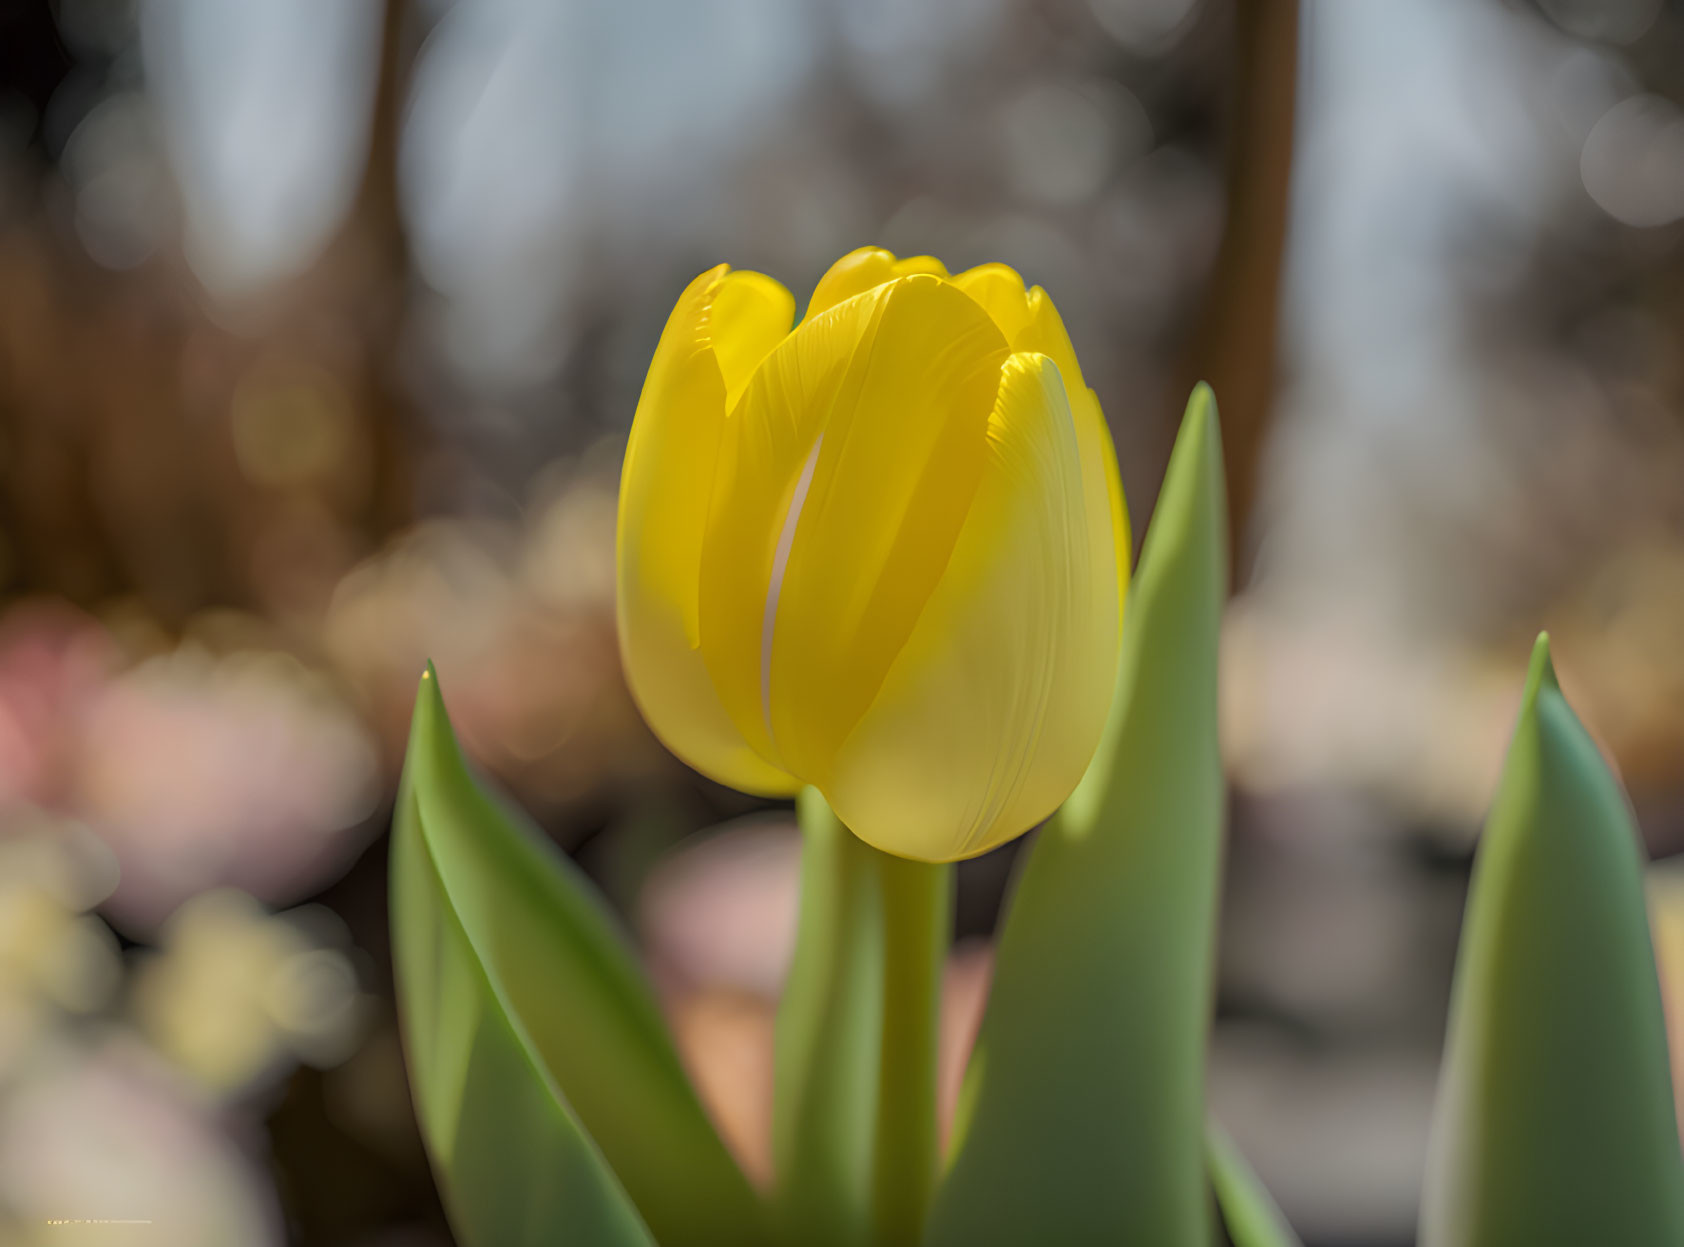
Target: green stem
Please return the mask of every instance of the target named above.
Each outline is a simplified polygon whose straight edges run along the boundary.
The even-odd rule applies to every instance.
[[[914,1247],[919,1242],[938,1170],[937,1070],[942,974],[950,937],[953,882],[952,866],[921,863],[878,853],[885,930],[883,1011],[874,1186],[875,1242],[888,1247]]]
[[[801,911],[794,957],[777,1025],[773,1144],[777,1176],[776,1204],[785,1242],[806,1247],[911,1247],[919,1241],[937,1166],[936,1069],[941,974],[950,934],[952,867],[916,863],[879,852],[849,833],[815,790],[807,789],[797,805],[803,832]]]
[[[880,907],[867,849],[836,820],[816,789],[806,789],[797,802],[802,835],[800,911],[794,955],[777,1018],[774,1067],[773,1155],[776,1174],[775,1208],[783,1242],[821,1247],[863,1247],[870,1235],[869,1150],[876,1055],[872,1032],[876,1030],[877,969],[881,964]]]

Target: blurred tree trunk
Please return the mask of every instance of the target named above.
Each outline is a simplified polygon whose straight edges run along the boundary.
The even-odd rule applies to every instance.
[[[399,381],[393,364],[407,301],[410,261],[408,239],[399,198],[397,169],[403,117],[410,88],[410,79],[422,33],[412,0],[385,0],[378,87],[374,100],[368,160],[352,219],[354,232],[362,234],[379,271],[375,330],[382,344],[379,384],[369,413],[374,459],[367,519],[373,536],[388,536],[413,519],[413,461],[419,448],[413,411],[396,390]]]
[[[1276,383],[1282,271],[1288,222],[1298,78],[1300,0],[1234,0],[1234,64],[1227,130],[1227,214],[1223,239],[1192,346],[1181,396],[1200,378],[1214,386],[1221,413],[1227,467],[1235,586],[1248,580],[1253,552],[1250,545],[1261,460],[1267,438]]]
[[[368,143],[358,187],[337,233],[308,269],[213,315],[172,248],[123,273],[96,266],[65,226],[61,177],[45,158],[25,169],[30,179],[0,210],[0,423],[0,589],[55,594],[88,606],[130,596],[171,626],[210,606],[242,606],[308,626],[346,569],[410,520],[417,429],[396,364],[408,299],[409,255],[397,188],[397,153],[411,65],[422,35],[411,0],[386,0],[368,116],[345,119],[357,131],[368,122]],[[327,421],[332,458],[301,473],[275,435],[313,414],[300,406],[314,404],[316,431]],[[262,430],[271,462],[255,461],[250,437],[254,401]],[[44,42],[55,38],[50,18],[36,32]]]

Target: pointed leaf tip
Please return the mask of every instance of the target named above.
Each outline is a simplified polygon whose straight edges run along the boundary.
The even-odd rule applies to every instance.
[[[1218,407],[1213,389],[1208,382],[1201,380],[1196,383],[1191,392],[1187,406],[1187,417],[1214,422],[1218,415]]]
[[[1220,417],[1219,406],[1213,389],[1207,382],[1201,381],[1195,385],[1188,398],[1176,443],[1176,451],[1185,443],[1197,449],[1192,457],[1204,464],[1207,471],[1214,465],[1216,472],[1221,473],[1220,434]]]
[[[427,783],[436,783],[437,775],[432,768],[443,768],[443,773],[453,774],[465,764],[443,697],[436,670],[430,660],[418,681],[405,757],[404,782],[413,784],[418,778]],[[425,769],[417,764],[424,758],[432,765]]]
[[[1219,407],[1213,390],[1207,382],[1199,381],[1190,394],[1172,454],[1170,467],[1164,484],[1168,488],[1169,474],[1174,472],[1177,460],[1184,457],[1193,461],[1215,486],[1213,500],[1225,507],[1225,471],[1222,457]]]
[[[418,680],[415,707],[418,715],[424,704],[431,711],[435,706],[442,710],[442,696],[436,671],[430,660],[426,665]]]
[[[1157,565],[1169,566],[1181,562],[1181,555],[1171,555],[1167,549],[1155,559],[1146,554],[1155,545],[1180,549],[1190,543],[1210,555],[1208,569],[1220,583],[1219,592],[1225,593],[1229,574],[1229,552],[1227,546],[1227,492],[1218,409],[1214,391],[1202,381],[1192,390],[1165,472],[1157,504],[1143,544],[1137,582],[1142,593],[1158,571]]]
[[[1554,670],[1548,631],[1541,631],[1535,641],[1530,660],[1522,707],[1531,708],[1541,688],[1548,688],[1559,691],[1559,683]]]
[[[1684,1180],[1667,1057],[1666,1032],[1644,900],[1642,842],[1625,794],[1556,683],[1546,635],[1534,647],[1522,709],[1474,866],[1457,972],[1423,1205],[1422,1247],[1459,1247],[1490,1243],[1567,1244],[1607,1242],[1629,1247],[1670,1247],[1684,1241]]]

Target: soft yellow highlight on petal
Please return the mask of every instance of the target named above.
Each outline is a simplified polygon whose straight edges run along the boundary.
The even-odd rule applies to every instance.
[[[929,274],[945,278],[948,271],[939,259],[927,255],[898,259],[890,251],[867,245],[849,253],[836,262],[819,281],[809,302],[805,319],[809,320],[846,300],[897,278],[917,274]]]
[[[804,323],[767,358],[729,420],[702,556],[700,611],[702,650],[722,700],[744,738],[790,773],[822,786],[836,748],[869,704],[942,574],[982,472],[988,421],[1007,348],[1000,334],[974,301],[933,275],[917,275],[874,286]],[[779,538],[791,533],[781,579],[775,579]]]
[[[1027,318],[1023,329],[1014,341],[1023,344],[1017,349],[1037,351],[1053,359],[1066,381],[1066,389],[1072,392],[1087,390],[1075,352],[1061,317],[1052,300],[1040,286],[1034,286],[1026,294]]]
[[[1113,442],[1098,397],[1086,384],[1068,334],[1052,300],[1039,285],[1026,290],[1017,272],[1004,264],[979,265],[950,279],[983,306],[1008,339],[1014,352],[1034,352],[1046,355],[1057,364],[1074,412],[1088,483],[1103,480],[1114,533],[1114,544],[1125,570],[1119,577],[1119,593],[1126,596],[1128,578],[1126,570],[1132,554],[1131,534]]]
[[[1063,322],[1052,300],[1038,285],[1027,292],[1028,320],[1022,332],[1012,341],[1014,351],[1036,351],[1051,357],[1060,369],[1075,414],[1088,480],[1102,477],[1106,483],[1109,507],[1115,536],[1114,541],[1125,570],[1119,581],[1119,592],[1126,595],[1132,546],[1130,528],[1112,436],[1097,396],[1084,382],[1077,358]]]
[[[1057,364],[1075,416],[1088,483],[1103,480],[1114,532],[1114,544],[1126,570],[1119,577],[1119,592],[1126,595],[1128,580],[1126,569],[1132,554],[1131,535],[1113,441],[1097,396],[1086,384],[1064,324],[1050,297],[1039,285],[1026,290],[1019,274],[1007,265],[991,262],[952,276],[951,281],[985,308],[1015,352],[1034,352],[1046,355]]]
[[[1075,421],[1056,366],[1045,356],[1019,353],[1009,358],[989,426],[986,468],[947,569],[874,701],[840,751],[824,793],[840,817],[862,838],[885,851],[934,862],[973,856],[1021,833],[1052,812],[1080,779],[1098,739],[1111,697],[1120,637],[1118,560],[1106,502],[1092,500]]]
[[[965,271],[952,277],[952,282],[978,302],[989,314],[1014,349],[1037,349],[1018,347],[1016,342],[1028,326],[1030,318],[1029,299],[1021,277],[1015,270],[1002,263],[989,263]]]
[[[789,291],[773,278],[748,270],[730,271],[719,284],[714,296],[714,311],[711,319],[712,345],[726,389],[725,410],[732,408],[765,356],[793,328],[794,300]]]
[[[1084,469],[1085,495],[1091,508],[1103,508],[1102,514],[1092,517],[1096,523],[1108,520],[1112,530],[1112,543],[1118,562],[1119,610],[1126,602],[1132,558],[1132,534],[1120,478],[1119,463],[1109,427],[1094,391],[1088,389],[1072,402]]]
[[[734,373],[762,357],[788,332],[790,301],[786,291],[781,325],[774,282],[754,274],[736,274],[721,265],[694,280],[678,301],[656,350],[633,423],[622,474],[617,535],[617,612],[621,652],[630,689],[655,734],[685,762],[720,782],[752,793],[785,794],[800,786],[790,777],[769,765],[746,744],[721,705],[699,651],[698,591],[702,541],[726,414],[725,362]],[[730,344],[721,358],[720,342]]]

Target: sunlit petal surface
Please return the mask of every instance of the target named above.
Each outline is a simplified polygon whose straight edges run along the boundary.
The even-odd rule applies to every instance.
[[[843,820],[867,841],[898,854],[937,861],[974,855],[1026,830],[1062,802],[1085,768],[1109,704],[1118,647],[1117,568],[1107,505],[1090,505],[1075,425],[1056,367],[1044,356],[1018,354],[1009,359],[989,429],[986,468],[948,568],[869,711],[840,751],[827,795]]]
[[[1131,537],[1111,434],[1096,394],[1085,383],[1073,346],[1053,300],[1038,286],[1025,290],[1021,277],[1008,266],[992,262],[955,275],[951,281],[979,302],[988,312],[1016,352],[1036,352],[1050,357],[1058,367],[1074,414],[1084,468],[1084,490],[1091,505],[1103,499],[1111,517],[1114,548],[1126,564],[1131,551]],[[1127,575],[1118,577],[1119,593],[1126,595]]]
[[[843,257],[820,279],[804,319],[791,331],[792,299],[772,278],[718,268],[696,280],[679,301],[651,368],[627,455],[620,521],[620,632],[632,689],[660,737],[692,765],[727,784],[766,794],[814,784],[862,839],[904,856],[943,861],[976,854],[1026,830],[1068,796],[1089,759],[1105,715],[1117,653],[1130,543],[1110,435],[1051,300],[1002,263],[950,275],[940,260],[863,247]]]
[[[729,420],[702,560],[700,638],[719,693],[744,736],[791,773],[822,785],[832,752],[867,706],[939,577],[968,509],[982,467],[986,427],[1007,345],[975,302],[933,276],[917,275],[870,289],[806,323],[770,355]]]
[[[758,274],[730,273],[722,265],[695,279],[680,298],[657,348],[633,426],[623,473],[619,513],[617,570],[621,648],[630,688],[655,732],[679,757],[711,777],[750,792],[788,792],[799,786],[748,747],[723,710],[699,651],[698,584],[703,535],[725,419],[728,381],[739,384],[764,352],[787,332],[792,304],[783,288]]]
[[[1014,349],[1027,349],[1018,346],[1018,339],[1030,322],[1029,298],[1020,275],[1006,264],[989,263],[962,272],[951,279],[953,283],[968,294],[985,309]],[[1053,353],[1037,347],[1047,354]]]
[[[900,259],[882,248],[866,246],[849,253],[836,262],[819,281],[809,302],[805,319],[809,320],[847,299],[899,277],[922,273],[946,278],[947,270],[939,259],[926,255]]]

